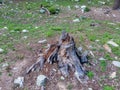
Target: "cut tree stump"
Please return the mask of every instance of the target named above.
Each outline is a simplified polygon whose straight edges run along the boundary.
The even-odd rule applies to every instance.
[[[75,77],[81,82],[83,82],[83,80],[87,79],[86,72],[86,71],[83,66],[84,63],[89,63],[88,60],[87,55],[88,57],[88,52],[81,53],[81,50],[80,52],[78,48],[77,50],[73,37],[69,35],[69,34],[64,31],[63,31],[61,36],[60,37],[59,41],[57,41],[57,42],[50,45],[48,49],[43,52],[41,52],[39,57],[36,63],[35,63],[28,69],[26,73],[29,74],[29,73],[37,68],[40,68],[41,71],[44,65],[46,61],[47,62],[50,64],[57,63],[58,67],[61,72],[61,74],[65,76],[66,77],[68,76],[70,72],[73,72]]]

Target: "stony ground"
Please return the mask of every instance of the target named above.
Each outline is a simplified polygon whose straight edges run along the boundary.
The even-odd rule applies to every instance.
[[[120,86],[120,69],[119,71],[120,65],[119,66],[120,56],[120,38],[119,40],[120,32],[120,10],[116,10],[114,11],[108,6],[94,7],[90,7],[91,11],[83,13],[80,8],[81,7],[77,8],[73,7],[78,3],[75,3],[75,5],[71,5],[72,9],[68,8],[69,5],[65,6],[58,6],[61,8],[61,12],[57,15],[53,15],[47,16],[48,15],[38,13],[39,8],[35,8],[31,10],[22,9],[18,6],[23,2],[13,2],[9,4],[10,6],[4,5],[0,6],[1,11],[0,16],[1,14],[0,23],[0,48],[4,50],[0,52],[0,90],[40,90],[41,87],[37,86],[36,83],[37,76],[42,74],[47,76],[49,79],[46,86],[45,85],[46,90],[119,90]],[[63,77],[58,69],[56,64],[50,65],[46,64],[43,70],[41,71],[36,70],[27,75],[25,73],[28,68],[37,60],[40,49],[45,49],[48,44],[58,40],[60,34],[63,29],[70,33],[75,39],[76,45],[78,47],[82,47],[84,52],[86,50],[90,52],[90,57],[89,61],[94,65],[91,66],[85,63],[84,67],[89,71],[88,75],[89,79],[85,84],[79,82],[72,74],[67,78]],[[14,80],[20,76],[24,77],[24,87],[22,88],[16,87],[14,84]],[[18,13],[11,13],[9,9],[14,9],[18,7]],[[38,43],[38,41],[46,39],[47,43],[42,44]],[[118,61],[117,63],[118,65],[114,64],[113,61]],[[108,41],[112,40],[113,42],[108,44]],[[13,5],[14,5],[15,3],[15,7]],[[33,3],[33,4],[38,5]]]

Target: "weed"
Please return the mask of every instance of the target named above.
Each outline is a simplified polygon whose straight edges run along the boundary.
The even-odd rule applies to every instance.
[[[94,73],[91,71],[90,70],[87,74],[87,75],[91,80],[94,76]]]
[[[113,59],[108,53],[106,54],[105,55],[105,59],[109,60],[113,60]]]
[[[102,60],[100,62],[100,66],[102,71],[105,71],[106,69],[107,64],[106,61]]]
[[[18,54],[16,57],[17,59],[22,60],[24,59],[24,55],[22,54]]]
[[[4,60],[5,59],[0,58],[0,62],[1,64]]]
[[[67,87],[68,90],[72,90],[73,86],[72,84],[69,84]]]
[[[116,90],[111,86],[109,86],[107,85],[103,87],[103,90]]]

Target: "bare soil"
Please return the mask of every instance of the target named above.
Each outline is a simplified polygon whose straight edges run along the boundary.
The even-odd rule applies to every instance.
[[[15,62],[11,65],[4,68],[3,67],[3,72],[1,76],[0,83],[0,90],[40,90],[40,87],[37,87],[36,84],[36,79],[39,74],[43,74],[47,76],[48,76],[49,79],[46,86],[46,90],[88,90],[88,88],[92,88],[94,90],[102,90],[104,83],[107,83],[107,85],[113,86],[118,90],[120,89],[120,84],[119,80],[115,79],[112,80],[108,79],[108,78],[110,74],[111,73],[118,70],[119,69],[115,67],[109,63],[108,62],[107,69],[104,73],[100,73],[103,71],[101,71],[99,66],[98,63],[94,62],[94,60],[92,60],[90,61],[94,64],[93,66],[85,65],[86,69],[91,71],[94,72],[94,76],[93,79],[89,79],[87,83],[85,84],[83,84],[76,80],[72,75],[66,78],[64,79],[66,80],[60,80],[61,74],[59,70],[58,69],[56,64],[52,65],[45,65],[43,71],[35,71],[31,73],[28,75],[25,74],[26,70],[35,62],[36,62],[38,55],[39,51],[42,47],[42,45],[37,43],[30,43],[29,47],[31,48],[29,50],[26,45],[20,43],[20,44],[15,45],[16,49],[17,50],[9,52],[6,56],[6,61],[12,62],[14,60]],[[109,20],[115,22],[120,22],[120,11],[118,10],[114,11],[110,9],[112,8],[107,8],[111,11],[107,14],[104,14],[104,13],[104,8],[97,8],[93,7],[90,12],[84,13],[82,13],[79,9],[68,11],[65,13],[61,13],[57,16],[61,18],[67,17],[71,17],[69,16],[74,15],[80,16],[84,15],[91,18],[98,20]],[[14,87],[13,83],[14,79],[18,77],[19,76],[25,76],[24,89],[16,88]],[[99,56],[103,53],[97,52],[92,52],[97,56]],[[106,77],[107,78],[100,82],[100,77]],[[20,55],[24,56],[24,57],[21,61],[19,57],[16,57]],[[70,87],[70,85],[72,85],[72,89],[65,89]],[[8,73],[12,73],[12,76],[9,76]],[[58,19],[56,23],[58,23],[60,22],[60,18],[59,21]],[[56,69],[56,71],[53,71],[53,69]],[[84,42],[87,43],[89,42]],[[105,9],[106,11],[106,7]]]

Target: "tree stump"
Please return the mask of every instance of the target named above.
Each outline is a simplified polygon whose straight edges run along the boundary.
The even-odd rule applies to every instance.
[[[50,45],[48,49],[43,52],[41,52],[37,62],[32,65],[27,71],[26,73],[28,74],[33,70],[35,70],[38,66],[42,71],[43,65],[46,63],[44,62],[48,62],[50,64],[57,63],[58,67],[61,72],[61,74],[65,76],[66,78],[72,70],[72,73],[73,71],[75,77],[81,82],[86,79],[86,71],[83,66],[84,63],[89,63],[88,60],[87,55],[88,57],[87,53],[88,54],[87,52],[81,53],[81,51],[79,51],[76,47],[73,37],[69,35],[69,34],[64,31],[63,31],[61,36],[60,37],[59,41],[57,41],[57,42]]]

